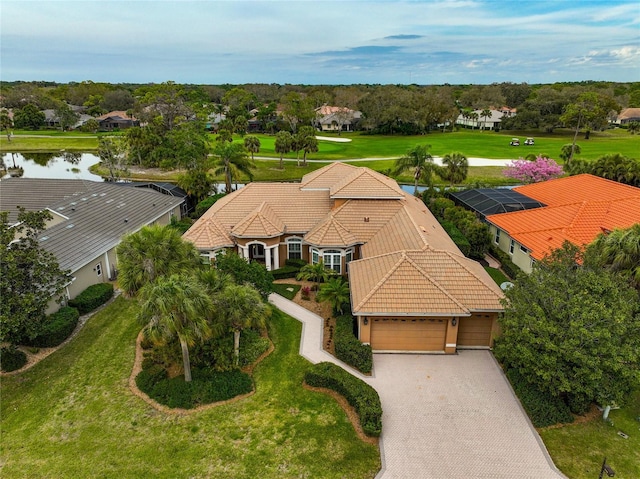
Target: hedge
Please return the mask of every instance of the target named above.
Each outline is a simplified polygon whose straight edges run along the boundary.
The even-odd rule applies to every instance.
[[[38,347],[54,347],[60,345],[63,341],[69,337],[76,327],[79,319],[79,311],[75,308],[67,306],[62,308],[57,312],[48,316],[43,324],[42,329],[34,339],[26,341],[26,345]]]
[[[208,197],[197,204],[195,210],[195,218],[199,218],[219,199],[225,196],[225,193],[219,193]]]
[[[506,375],[521,403],[535,427],[544,427],[560,423],[570,423],[575,420],[568,406],[560,397],[556,397],[540,390],[517,371],[517,369],[511,368],[506,371]]]
[[[4,372],[9,372],[17,370],[23,367],[27,363],[27,359],[26,354],[22,351],[18,350],[15,346],[10,346],[6,347],[2,347],[0,350],[0,369]]]
[[[442,221],[441,225],[450,237],[458,247],[464,255],[468,257],[471,251],[471,244],[462,232],[456,226],[456,225],[449,221]]]
[[[338,359],[366,374],[371,372],[373,363],[373,359],[371,346],[362,343],[353,335],[353,317],[349,315],[336,317],[336,326],[334,338],[335,354]]]
[[[296,268],[300,269],[308,264],[305,260],[301,259],[287,259],[284,263],[288,266],[298,267]]]
[[[346,371],[333,363],[323,362],[314,365],[305,373],[304,380],[306,384],[310,386],[330,389],[342,395],[355,410],[358,415],[362,429],[366,435],[376,437],[380,435],[382,430],[382,409],[379,397],[375,389],[360,379],[350,374]]]
[[[509,255],[498,248],[494,244],[490,248],[490,254],[496,258],[501,264],[501,268],[508,277],[512,280],[516,278],[521,271],[512,261]]]
[[[86,314],[94,310],[106,302],[113,297],[114,291],[113,283],[98,283],[87,288],[75,298],[69,301],[69,306],[74,307],[79,311],[80,315]]]
[[[168,379],[166,371],[158,364],[140,372],[136,378],[136,383],[139,389],[158,402],[172,408],[179,408],[190,409],[204,404],[208,404],[229,399],[253,391],[253,385],[251,377],[247,374],[237,370],[219,372],[208,369],[192,369],[192,382],[185,382],[183,376]]]
[[[276,270],[272,270],[271,272],[273,276],[274,280],[290,278],[295,278],[301,269],[295,266],[289,266],[287,265],[283,267]]]

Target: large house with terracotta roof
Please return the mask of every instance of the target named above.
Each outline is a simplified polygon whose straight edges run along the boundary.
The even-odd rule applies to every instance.
[[[226,250],[235,251],[245,259],[262,262],[270,271],[284,266],[287,259],[302,259],[310,263],[322,262],[337,273],[349,277],[352,311],[357,318],[359,339],[378,351],[400,351],[453,353],[460,347],[491,347],[497,331],[497,317],[501,307],[502,292],[480,265],[464,256],[421,201],[402,190],[394,180],[372,170],[337,162],[302,177],[301,183],[251,183],[219,200],[185,233],[184,238],[194,243],[203,255],[213,260],[216,254]]]
[[[489,224],[494,243],[502,250],[511,255],[513,262],[525,272],[530,273],[534,262],[543,258],[567,241],[579,246],[584,246],[590,243],[601,233],[607,233],[616,228],[627,228],[640,222],[640,188],[623,184],[588,174],[581,174],[518,187],[514,190],[545,205],[539,208],[486,216],[486,220]]]

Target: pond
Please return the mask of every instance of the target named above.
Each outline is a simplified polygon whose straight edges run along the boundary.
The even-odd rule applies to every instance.
[[[2,155],[4,178],[11,177],[10,172],[17,176],[29,178],[81,179],[97,181],[103,181],[103,178],[90,172],[89,167],[101,161],[96,155],[88,153],[70,152],[40,152],[6,153]]]

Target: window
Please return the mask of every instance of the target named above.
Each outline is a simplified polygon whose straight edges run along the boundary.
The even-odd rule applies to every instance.
[[[331,269],[337,273],[341,275],[341,258],[342,256],[340,251],[336,250],[327,250],[323,252],[323,260],[325,267]]]
[[[317,264],[319,261],[319,251],[315,249],[313,249],[312,252],[312,264]]]
[[[522,253],[528,254],[529,252],[529,250],[525,247],[521,245],[520,244],[520,249]]]
[[[513,255],[515,247],[515,242],[512,238],[510,241],[509,250],[509,254]]]
[[[101,276],[102,274],[102,268],[101,263],[97,263],[94,269],[96,272],[97,276]]]
[[[497,229],[496,232],[494,242],[497,244],[499,244],[501,230],[499,229]]]
[[[288,259],[302,259],[302,240],[296,238],[296,239],[287,239],[288,253]]]
[[[347,264],[353,260],[353,250],[349,249],[351,250],[347,250],[345,254],[345,261]]]

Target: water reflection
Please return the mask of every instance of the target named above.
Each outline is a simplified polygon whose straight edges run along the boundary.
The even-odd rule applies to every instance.
[[[97,181],[103,181],[103,178],[90,172],[89,167],[100,162],[99,158],[95,155],[87,153],[71,152],[61,151],[63,152],[41,152],[5,153],[2,157],[2,177],[21,176],[28,178],[82,179]]]

